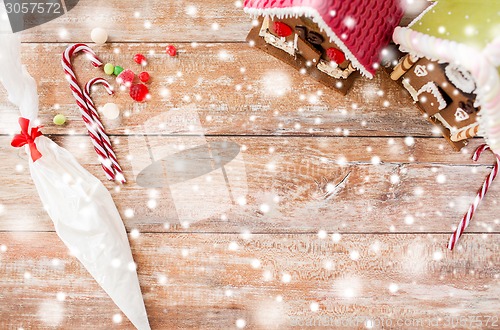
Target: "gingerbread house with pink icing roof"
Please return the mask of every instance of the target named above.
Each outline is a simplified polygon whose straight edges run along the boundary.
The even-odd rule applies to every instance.
[[[372,78],[378,68],[381,51],[389,42],[396,26],[400,23],[403,13],[399,0],[387,0],[381,1],[363,0],[244,0],[244,11],[258,19],[258,25],[249,33],[248,41],[267,52],[315,78],[326,85],[346,94],[358,73],[368,78]]]

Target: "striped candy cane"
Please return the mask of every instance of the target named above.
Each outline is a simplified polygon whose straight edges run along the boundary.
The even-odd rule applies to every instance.
[[[457,229],[451,236],[448,245],[448,249],[453,250],[458,240],[468,226],[479,204],[486,194],[489,188],[496,177],[499,171],[500,165],[500,155],[495,154],[496,159],[496,163],[491,173],[487,177],[485,181],[475,197],[474,202],[470,206],[468,212],[464,216],[459,224]],[[483,152],[491,148],[485,144],[478,147],[474,154],[472,160],[477,161]]]
[[[97,57],[91,48],[84,44],[74,44],[65,50],[62,56],[62,65],[74,97],[82,115],[85,124],[92,141],[95,150],[99,157],[100,162],[108,180],[115,180],[115,175],[112,164],[104,147],[104,145],[96,129],[97,126],[92,119],[92,116],[83,97],[83,93],[79,85],[71,63],[71,59],[73,55],[79,52],[83,52],[86,53],[92,64],[96,67],[102,66],[102,62]]]
[[[94,85],[98,84],[102,84],[108,93],[108,94],[112,95],[114,93],[112,87],[105,79],[101,78],[95,78],[86,83],[83,93],[89,111],[92,116],[92,118],[95,123],[103,145],[112,164],[113,169],[115,172],[115,179],[125,184],[125,179],[121,168],[118,162],[115,154],[112,148],[110,140],[106,133],[97,111],[94,103],[90,96],[91,90]]]

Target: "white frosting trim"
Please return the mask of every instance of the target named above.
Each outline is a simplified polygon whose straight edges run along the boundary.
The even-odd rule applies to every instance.
[[[427,92],[433,95],[437,100],[439,104],[438,109],[441,110],[445,108],[446,108],[447,104],[445,100],[439,90],[437,86],[434,82],[428,82],[420,88],[417,93],[417,98],[418,100],[418,96],[425,92]]]
[[[441,115],[440,113],[436,113],[433,117],[440,122],[443,126],[449,130],[451,134],[453,134],[452,132],[457,130],[457,129],[452,127]]]
[[[461,67],[453,65],[448,65],[445,69],[445,73],[447,78],[459,89],[466,93],[470,93],[474,92],[475,88],[476,88],[474,80],[472,76],[469,71],[465,70]]]
[[[481,110],[478,114],[478,120],[480,127],[479,135],[483,135],[489,145],[495,153],[500,153],[500,78],[496,67],[500,66],[500,37],[496,37],[483,51],[453,41],[441,39],[415,31],[409,28],[401,27],[397,27],[394,32],[393,37],[394,41],[399,44],[401,50],[416,56],[423,57],[443,63],[448,63],[462,66],[470,72],[475,79],[476,85],[477,103],[481,106]]]
[[[358,69],[363,76],[372,79],[373,75],[362,65],[349,49],[333,31],[325,22],[317,10],[313,8],[304,6],[295,6],[297,7],[281,8],[269,8],[265,9],[259,8],[251,8],[245,7],[243,11],[255,17],[262,16],[278,17],[280,19],[293,17],[297,18],[301,16],[305,16],[311,18],[319,27],[321,31],[325,31],[330,39],[330,42],[334,42],[345,54],[347,59],[350,60],[354,68]]]

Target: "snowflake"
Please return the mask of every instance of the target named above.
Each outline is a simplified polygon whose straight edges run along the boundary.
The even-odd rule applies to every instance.
[[[54,328],[58,327],[63,320],[65,315],[64,310],[64,305],[60,302],[55,303],[51,300],[46,300],[39,306],[37,314],[38,318],[45,324],[49,326]]]
[[[440,174],[438,175],[437,175],[436,179],[437,183],[438,183],[442,184],[446,182],[446,176],[444,174]]]
[[[355,261],[359,259],[360,255],[358,251],[354,250],[349,253],[350,260],[351,259]]]
[[[270,96],[281,97],[283,96],[292,90],[292,84],[290,76],[286,72],[278,70],[273,70],[264,74],[261,80],[262,87],[262,91],[266,96]]]
[[[291,275],[287,273],[284,273],[282,276],[282,282],[285,283],[290,283],[291,281]]]
[[[440,261],[443,257],[443,253],[440,251],[435,251],[433,254],[433,260],[438,261]]]
[[[267,270],[263,272],[263,277],[265,281],[270,281],[273,277],[272,273],[268,270]]]
[[[121,314],[118,313],[113,315],[112,319],[115,324],[118,324],[122,322],[123,318]]]
[[[187,7],[186,5],[185,11],[186,15],[187,15],[194,18],[195,17],[197,16],[198,10],[196,6],[192,5],[188,5]]]
[[[125,217],[129,218],[133,218],[134,216],[134,210],[130,208],[126,208],[128,209],[125,209],[124,213]]]
[[[371,163],[374,165],[378,165],[382,162],[381,161],[380,157],[376,156],[373,156],[371,159]]]
[[[395,174],[392,174],[390,178],[390,182],[393,184],[398,184],[400,182],[400,178],[399,175]]]
[[[422,196],[424,193],[424,189],[420,187],[416,187],[414,191],[414,195],[417,196]]]
[[[327,234],[328,235],[326,231],[325,230],[321,230],[318,232],[318,236],[320,239],[324,239],[327,238]]]
[[[240,234],[240,235],[242,239],[248,240],[250,239],[252,235],[250,231],[246,230],[244,231]]]
[[[243,319],[239,319],[236,321],[236,325],[238,329],[239,328],[241,329],[245,327],[246,325],[246,321]]]
[[[262,213],[268,213],[270,210],[270,206],[267,204],[261,204],[259,208]]]
[[[338,243],[341,239],[341,234],[339,233],[336,233],[332,234],[332,240],[334,243]]]
[[[405,144],[410,147],[411,145],[412,147],[415,143],[415,139],[413,137],[409,136],[405,138],[404,141]]]
[[[166,278],[168,277],[162,274],[158,276],[158,282],[160,285],[164,285],[166,284],[168,279]]]
[[[234,251],[238,250],[239,246],[238,246],[237,242],[231,241],[233,242],[230,242],[228,246],[228,250],[233,251]]]

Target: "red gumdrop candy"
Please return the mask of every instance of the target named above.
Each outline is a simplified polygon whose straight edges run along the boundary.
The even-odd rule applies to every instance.
[[[173,57],[176,56],[177,52],[177,50],[175,46],[171,45],[170,45],[166,47],[166,53],[171,56]]]
[[[141,72],[138,77],[139,77],[140,80],[145,83],[146,82],[150,79],[150,76],[148,72]]]
[[[135,75],[133,71],[129,69],[126,69],[119,74],[116,79],[117,83],[121,85],[126,85],[124,86],[130,87],[134,81]]]
[[[282,22],[274,22],[274,30],[277,36],[278,35],[280,37],[286,37],[290,36],[293,32],[292,28],[286,24]]]
[[[339,64],[343,63],[346,59],[345,55],[341,50],[331,47],[333,48],[330,48],[326,51],[327,55],[330,59],[330,60],[335,62],[335,63]]]
[[[131,98],[138,102],[142,102],[146,99],[149,92],[148,88],[143,84],[135,84],[131,86],[129,95],[130,93]]]
[[[133,59],[134,59],[134,61],[138,64],[142,65],[146,65],[147,63],[146,57],[143,55],[139,53],[140,54],[136,54]]]

